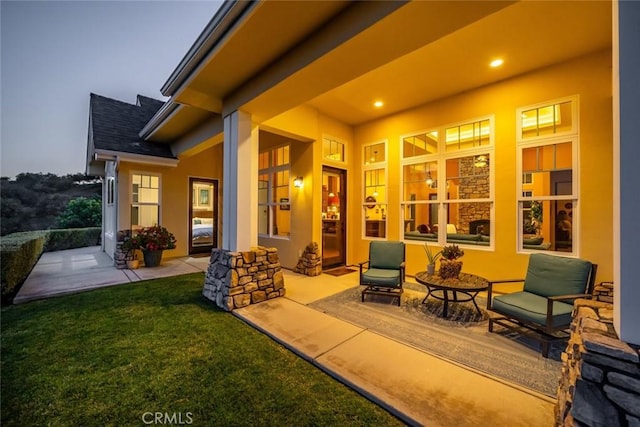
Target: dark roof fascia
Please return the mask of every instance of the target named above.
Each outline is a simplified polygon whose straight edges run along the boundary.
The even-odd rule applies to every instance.
[[[171,100],[167,101],[145,125],[142,130],[138,134],[141,139],[146,140],[153,134],[162,123],[173,115],[178,109],[182,108],[182,105],[176,103]]]
[[[171,97],[179,90],[191,74],[208,55],[213,48],[230,32],[235,25],[241,21],[244,16],[258,5],[259,1],[247,1],[227,0],[220,7],[214,16],[209,22],[186,54],[172,73],[161,89],[161,93],[165,96]]]

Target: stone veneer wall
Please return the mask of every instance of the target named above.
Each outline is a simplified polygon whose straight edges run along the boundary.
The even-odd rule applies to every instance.
[[[284,279],[279,260],[279,256],[276,248],[257,247],[245,252],[232,252],[222,249],[213,249],[203,289],[203,295],[224,310],[229,311],[285,295]]]
[[[322,261],[319,246],[316,242],[312,242],[308,245],[307,245],[294,270],[295,272],[307,275],[308,276],[316,276],[322,274]]]
[[[613,328],[613,306],[609,302],[583,299],[574,302],[573,319],[571,330],[571,335],[566,349],[562,356],[562,373],[558,389],[558,398],[555,409],[556,426],[615,426],[640,427],[640,346],[634,346],[619,340]],[[613,296],[612,284],[604,283],[595,288],[596,296],[607,300]]]
[[[128,268],[127,265],[127,261],[131,260],[131,257],[128,251],[123,251],[122,246],[123,242],[119,241],[116,244],[116,249],[114,255],[114,263],[117,269],[124,269]]]
[[[459,161],[459,171],[460,179],[459,192],[460,190],[459,198],[464,199],[469,199],[489,197],[490,193],[490,186],[489,167],[478,167],[474,166],[474,162],[475,156],[461,158]],[[457,205],[459,210],[458,225],[459,226],[458,233],[468,233],[470,228],[470,222],[479,219],[490,219],[490,203],[482,203],[466,204],[462,203]]]

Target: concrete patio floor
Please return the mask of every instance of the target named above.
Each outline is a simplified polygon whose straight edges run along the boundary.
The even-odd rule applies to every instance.
[[[358,285],[358,272],[335,277],[324,274],[314,277],[308,277],[285,270],[286,296],[235,310],[234,315],[276,340],[303,358],[391,412],[410,425],[447,426],[548,426],[554,424],[553,399],[436,356],[393,339],[336,318],[309,307],[310,303]],[[110,258],[96,247],[44,253],[13,302],[17,303],[143,280],[206,271],[209,258],[168,258],[158,267],[133,270],[116,270]]]
[[[113,260],[97,246],[44,253],[37,263],[14,299],[15,304],[109,286],[177,275],[206,271],[209,261],[208,257],[198,258],[187,257],[163,259],[161,266],[150,268],[142,268],[133,270],[125,269],[120,270],[115,268]]]

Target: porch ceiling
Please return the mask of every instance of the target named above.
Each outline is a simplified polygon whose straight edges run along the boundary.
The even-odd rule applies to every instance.
[[[252,114],[257,122],[261,122],[302,104],[309,104],[325,114],[352,125],[362,123],[434,100],[446,97],[611,46],[611,1],[464,1],[350,2],[302,1],[298,2],[261,2],[256,4],[224,35],[174,94],[172,102],[224,115],[236,109],[242,109]],[[165,142],[181,135],[179,127],[163,132],[176,119],[165,120],[157,131]],[[488,68],[488,62],[500,55],[506,63],[499,69]],[[384,107],[376,110],[372,104],[375,99],[384,100]]]
[[[353,125],[365,122],[431,101],[446,97],[589,53],[611,47],[611,3],[606,1],[527,1],[514,4],[467,26],[325,93],[311,100],[309,104],[321,111],[342,121]],[[489,62],[498,56],[506,61],[503,66],[495,69],[488,66]],[[375,99],[384,100],[384,108],[377,109],[372,106]],[[392,36],[399,44],[404,43],[401,31]]]

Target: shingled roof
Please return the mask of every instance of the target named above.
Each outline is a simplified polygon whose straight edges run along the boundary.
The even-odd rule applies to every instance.
[[[176,158],[171,151],[168,144],[161,144],[142,140],[138,135],[140,131],[157,111],[161,108],[164,102],[144,96],[138,95],[137,100],[137,105],[127,103],[91,93],[90,98],[90,109],[93,146],[93,150],[105,150],[167,158]]]

